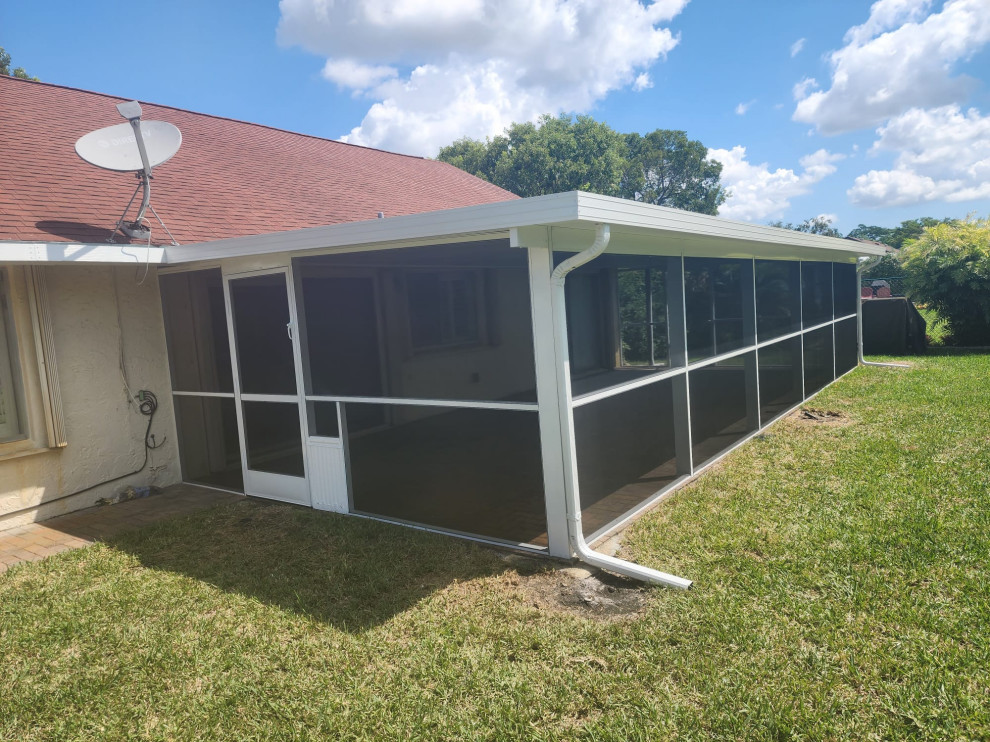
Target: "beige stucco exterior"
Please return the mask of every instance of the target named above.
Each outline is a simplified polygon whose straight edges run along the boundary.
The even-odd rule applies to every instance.
[[[112,497],[130,485],[167,485],[181,481],[159,292],[154,266],[145,275],[145,266],[73,266],[9,267],[11,313],[17,327],[17,356],[23,381],[22,404],[29,437],[21,441],[0,444],[0,528],[48,518],[95,504],[99,498]],[[52,448],[46,430],[43,380],[32,315],[33,290],[29,270],[43,270],[64,425],[65,446]],[[48,502],[140,468],[145,454],[143,439],[148,418],[139,413],[137,401],[132,398],[141,389],[152,390],[160,400],[152,429],[157,441],[167,440],[162,447],[150,452],[148,466],[138,474],[53,502]]]

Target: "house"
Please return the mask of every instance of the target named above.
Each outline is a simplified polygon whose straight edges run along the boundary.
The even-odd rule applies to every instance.
[[[557,557],[577,556],[606,568],[684,588],[689,581],[600,555],[586,545],[611,532],[859,363],[857,259],[882,252],[874,246],[577,192],[521,199],[444,164],[144,103],[144,118],[173,122],[183,133],[182,149],[154,173],[152,204],[168,231],[151,219],[151,238],[140,243],[110,234],[135,186],[130,175],[100,171],[75,157],[72,143],[93,129],[119,123],[114,97],[0,77],[0,243],[6,360],[0,372],[4,442],[0,443],[0,526],[82,508],[128,484],[194,483],[333,511],[403,523]]]

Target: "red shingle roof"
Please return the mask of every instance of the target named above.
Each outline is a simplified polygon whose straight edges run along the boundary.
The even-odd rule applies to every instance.
[[[393,216],[507,200],[516,196],[445,163],[366,148],[243,122],[142,102],[143,118],[168,121],[182,130],[183,144],[177,155],[154,171],[151,203],[180,244],[376,218],[378,211]],[[104,171],[82,161],[73,150],[76,139],[92,130],[124,122],[114,107],[122,98],[53,85],[0,76],[0,240],[105,242],[137,184],[133,174]],[[154,244],[168,241],[149,211]],[[136,203],[128,217],[136,215]]]

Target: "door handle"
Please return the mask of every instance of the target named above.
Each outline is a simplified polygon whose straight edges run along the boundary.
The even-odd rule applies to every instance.
[[[290,320],[286,325],[287,334],[290,340],[294,340],[293,328],[293,324]]]

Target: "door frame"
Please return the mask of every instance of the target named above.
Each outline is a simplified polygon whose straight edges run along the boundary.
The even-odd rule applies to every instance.
[[[231,355],[237,421],[245,495],[253,496],[311,506],[311,499],[307,450],[308,424],[301,357],[300,336],[294,284],[291,265],[243,271],[222,271],[226,318]],[[296,395],[244,394],[241,390],[239,360],[237,349],[230,284],[232,280],[275,274],[281,274],[285,283],[289,317],[287,331],[290,335],[296,384]],[[295,403],[298,411],[304,476],[300,477],[253,470],[248,467],[246,432],[242,405],[244,401]]]

